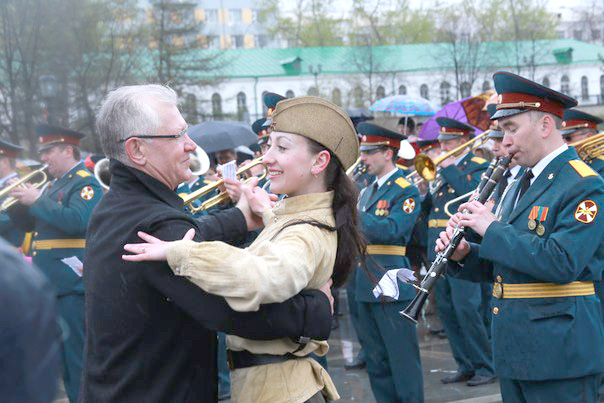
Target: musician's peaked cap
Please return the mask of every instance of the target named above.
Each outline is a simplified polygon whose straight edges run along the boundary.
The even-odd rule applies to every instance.
[[[0,139],[0,157],[17,158],[18,155],[22,150],[23,152],[23,148],[19,146]]]
[[[385,146],[399,149],[401,141],[405,137],[398,133],[368,122],[362,122],[357,125],[357,131],[361,137],[360,151],[367,151]]]
[[[498,94],[497,111],[490,119],[498,119],[511,116],[528,111],[539,111],[553,114],[563,119],[564,110],[571,108],[577,105],[577,101],[571,97],[509,72],[496,72],[493,77],[495,88]]]
[[[597,130],[597,125],[603,122],[603,120],[597,117],[581,111],[573,109],[564,110],[564,114],[562,126],[562,134],[566,135],[573,134],[575,131],[587,128]]]
[[[489,131],[486,137],[492,139],[503,139],[504,135],[503,131],[498,127],[497,121],[492,119],[492,116],[497,112],[496,105],[497,104],[491,104],[487,105],[487,111],[492,121],[490,126]]]
[[[359,141],[354,126],[345,111],[331,102],[315,96],[303,96],[283,100],[278,103],[272,117],[272,126],[274,131],[298,134],[313,140],[330,150],[338,159],[346,171],[359,157]]]
[[[438,138],[439,141],[446,141],[462,137],[460,136],[470,135],[474,132],[474,128],[470,126],[451,118],[443,117],[438,117],[436,120],[440,127]]]
[[[257,134],[258,138],[258,144],[263,144],[267,142],[269,137],[266,124],[267,118],[261,118],[252,123],[252,130]]]
[[[46,124],[40,124],[36,126],[36,133],[39,138],[39,150],[42,151],[58,144],[66,144],[75,146],[79,146],[81,140],[85,135],[85,134],[69,129],[59,127]]]
[[[278,94],[272,92],[268,92],[263,95],[263,101],[267,109],[267,117],[265,123],[262,125],[265,127],[269,127],[272,123],[272,116],[277,104],[281,101],[287,99],[287,98]]]

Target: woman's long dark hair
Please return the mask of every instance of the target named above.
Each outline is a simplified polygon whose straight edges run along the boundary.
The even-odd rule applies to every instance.
[[[331,160],[326,169],[325,174],[327,189],[335,191],[332,206],[336,223],[335,227],[313,220],[296,220],[285,225],[282,230],[292,225],[301,224],[310,224],[329,231],[337,231],[337,250],[332,278],[334,287],[342,286],[351,272],[358,257],[365,255],[366,243],[358,227],[357,201],[359,193],[356,186],[347,175],[339,161],[331,152],[319,143],[307,138],[311,153],[317,154],[325,149],[331,153]]]

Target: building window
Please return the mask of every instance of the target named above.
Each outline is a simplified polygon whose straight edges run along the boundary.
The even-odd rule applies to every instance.
[[[255,38],[255,46],[258,48],[264,48],[266,47],[268,43],[268,39],[267,35],[256,35]]]
[[[237,95],[237,108],[238,120],[241,121],[247,121],[248,119],[248,112],[247,105],[246,96],[244,92],[239,92]]]
[[[445,105],[451,101],[450,96],[450,84],[445,81],[441,83],[440,88],[440,95],[441,105]]]
[[[569,95],[570,93],[570,87],[569,80],[568,76],[564,75],[563,75],[561,79],[561,88],[560,92],[561,92],[564,94]]]
[[[332,91],[332,102],[337,105],[340,106],[342,106],[342,98],[340,89],[336,88],[335,87]]]
[[[212,49],[219,49],[220,47],[220,40],[219,36],[215,35],[210,35],[208,36],[207,37],[207,48]]]
[[[267,113],[268,109],[266,105],[263,101],[265,97],[265,95],[269,92],[267,91],[263,91],[260,98],[260,101],[262,105],[263,111],[263,116],[267,116]]]
[[[401,95],[407,95],[407,89],[405,85],[400,85],[398,89],[398,94]]]
[[[319,92],[317,88],[318,87],[312,86],[308,89],[307,94],[307,95],[312,96],[318,96],[319,94]]]
[[[259,12],[257,9],[253,9],[251,10],[252,16],[252,23],[256,23],[258,22]]]
[[[573,39],[580,40],[582,40],[582,30],[573,30]]]
[[[190,122],[195,122],[197,119],[197,102],[196,98],[194,94],[188,93],[185,97],[185,104],[183,108],[185,112],[186,116],[186,120]]]
[[[542,83],[542,85],[549,88],[550,86],[550,81],[548,77],[544,77]]]
[[[216,9],[206,9],[205,12],[205,22],[218,22],[218,10]]]
[[[491,86],[490,81],[486,80],[485,80],[482,85],[482,91],[485,92],[490,90],[491,88]]]
[[[601,75],[600,78],[600,103],[604,103],[604,75]]]
[[[232,35],[231,40],[231,47],[234,48],[243,48],[244,46],[244,36],[242,35]]]
[[[592,41],[600,40],[601,38],[601,31],[597,29],[593,29],[592,32]]]
[[[241,22],[242,20],[242,13],[241,9],[230,9],[229,12],[229,21],[232,22]]]
[[[357,107],[362,107],[364,106],[363,97],[363,92],[362,87],[358,86],[354,88],[353,93],[354,106]]]
[[[383,98],[386,96],[385,92],[385,88],[381,85],[377,87],[376,92],[376,99],[378,100]]]
[[[462,98],[465,98],[470,96],[471,90],[471,85],[467,82],[463,82],[460,87],[460,93]]]
[[[218,120],[222,119],[223,114],[222,111],[222,101],[221,97],[218,93],[214,93],[211,98],[212,105],[212,109],[213,119]]]
[[[587,101],[589,100],[589,96],[588,79],[585,75],[581,79],[581,96],[583,101]]]
[[[425,99],[427,100],[431,99],[429,97],[429,90],[427,85],[426,84],[422,84],[420,87],[420,96]]]

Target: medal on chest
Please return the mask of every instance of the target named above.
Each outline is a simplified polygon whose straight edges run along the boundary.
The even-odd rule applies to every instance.
[[[541,206],[533,206],[530,212],[529,216],[528,225],[528,229],[531,231],[535,231],[538,236],[543,236],[545,233],[545,229],[544,222],[546,221],[549,208]]]
[[[382,199],[377,202],[376,209],[374,213],[377,216],[388,216],[389,213],[390,203],[388,200]]]

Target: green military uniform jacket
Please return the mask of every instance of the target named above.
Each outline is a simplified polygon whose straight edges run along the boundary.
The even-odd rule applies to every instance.
[[[371,185],[363,190],[359,199],[361,229],[368,242],[368,255],[365,262],[366,268],[371,274],[371,279],[362,267],[356,269],[356,300],[363,302],[381,302],[374,295],[372,290],[388,269],[410,268],[410,263],[406,255],[406,245],[410,242],[413,228],[420,211],[419,202],[419,191],[404,178],[404,172],[399,169],[371,196]],[[415,290],[411,285],[402,283],[399,279],[399,300],[405,300],[412,299],[415,295]]]
[[[61,259],[75,257],[83,262],[86,230],[89,218],[94,207],[102,197],[102,190],[100,185],[93,175],[86,169],[83,163],[79,163],[63,176],[47,186],[40,197],[29,208],[19,205],[9,211],[12,219],[22,227],[34,230],[32,248],[33,263],[37,265],[49,279],[55,288],[58,296],[84,292],[82,278]]]
[[[495,221],[488,228],[480,244],[471,244],[472,249],[458,275],[469,280],[495,281],[493,295],[492,336],[495,366],[498,376],[511,379],[537,381],[580,377],[604,372],[604,331],[599,299],[592,293],[581,296],[534,297],[548,288],[530,283],[552,283],[557,285],[580,281],[583,285],[570,287],[590,287],[593,281],[601,279],[604,266],[604,214],[600,210],[604,205],[604,180],[579,159],[573,148],[565,151],[548,164],[519,201],[516,207],[512,209],[518,191],[520,180],[513,182],[504,196],[501,208],[501,221]],[[536,226],[528,222],[536,215]],[[506,284],[521,285],[511,290]],[[577,294],[567,288],[566,294]]]
[[[446,203],[455,198],[476,189],[480,181],[480,177],[483,171],[487,169],[488,165],[488,161],[480,157],[475,156],[470,152],[456,165],[451,165],[440,170],[440,174],[442,177],[442,184],[431,193],[428,193],[422,204],[422,209],[426,213],[428,229],[427,256],[431,262],[435,259],[434,245],[441,231],[443,231],[449,218],[444,209]],[[461,201],[452,205],[449,209],[452,213],[456,212],[458,207],[463,201]]]

